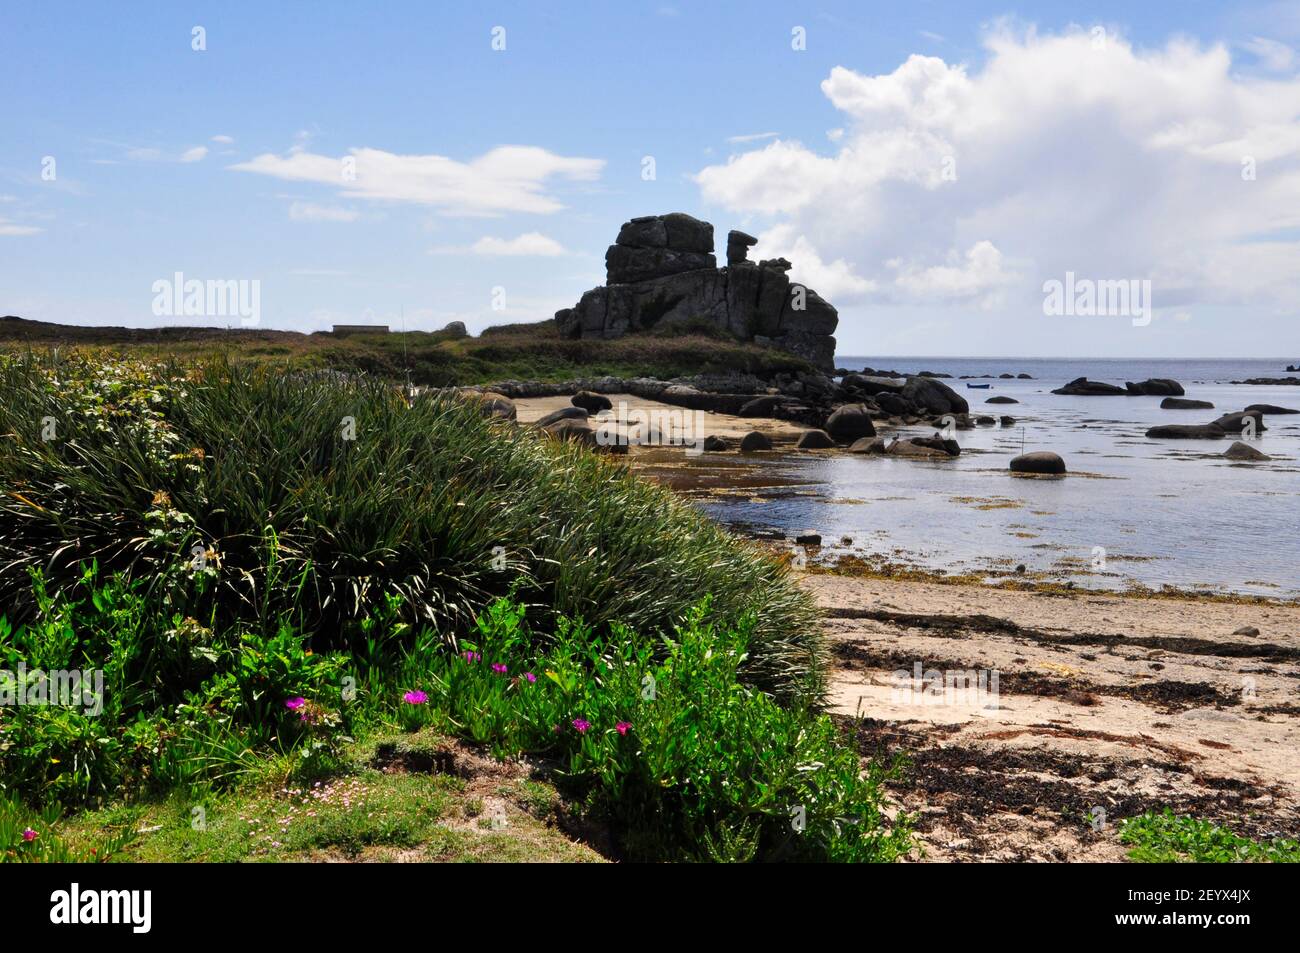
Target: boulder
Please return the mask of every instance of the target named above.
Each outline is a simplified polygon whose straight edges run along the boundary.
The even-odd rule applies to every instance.
[[[1126,382],[1125,387],[1130,395],[1141,396],[1183,396],[1185,392],[1182,386],[1177,381],[1170,379],[1149,379],[1140,383]]]
[[[923,414],[968,413],[969,406],[966,400],[941,381],[917,376],[908,378],[899,395],[907,400]]]
[[[947,459],[950,455],[943,450],[923,443],[918,443],[915,438],[908,440],[896,439],[885,448],[886,455],[916,458],[940,458]]]
[[[863,437],[852,444],[849,448],[849,453],[862,454],[884,454],[886,450],[886,443],[884,438],[880,437]]]
[[[976,417],[976,424],[980,426],[994,426],[997,422],[994,417],[986,415],[980,415]]]
[[[585,390],[580,391],[571,398],[571,404],[585,410],[590,414],[594,414],[604,410],[612,409],[612,401],[604,395]]]
[[[1208,401],[1175,397],[1168,397],[1161,401],[1160,407],[1163,409],[1214,409],[1213,403]]]
[[[587,410],[574,406],[562,408],[544,416],[536,422],[536,427],[545,428],[562,420],[569,419],[585,422],[589,416]]]
[[[794,540],[796,544],[811,546],[820,546],[822,541],[821,535],[813,532],[797,535]]]
[[[778,406],[788,402],[789,398],[779,395],[763,395],[755,398],[742,405],[739,411],[739,416],[749,418],[770,418],[775,416],[774,412]]]
[[[999,419],[1001,425],[1007,427],[1016,425],[1016,418],[1006,415],[1002,415]]]
[[[543,432],[556,439],[573,441],[591,447],[596,446],[596,432],[587,424],[585,419],[563,418],[555,421],[542,428]]]
[[[753,431],[745,435],[740,444],[740,451],[746,453],[750,452],[771,450],[773,446],[771,439],[765,434],[757,431]]]
[[[1018,473],[1061,475],[1067,472],[1063,459],[1057,453],[1046,451],[1035,451],[1017,456],[1010,461],[1010,471]]]
[[[951,439],[945,439],[938,434],[930,436],[909,437],[910,442],[916,445],[930,448],[954,457],[960,455],[961,449],[958,443]]]
[[[453,320],[447,324],[441,329],[441,333],[451,336],[453,338],[459,339],[468,337],[468,333],[467,328],[464,322],[459,320]]]
[[[799,438],[795,446],[799,449],[827,449],[835,447],[835,441],[824,430],[815,429],[804,431]]]
[[[517,416],[517,409],[514,403],[508,397],[492,391],[460,391],[465,398],[476,401],[483,415],[508,420],[515,420]]]
[[[1223,429],[1215,424],[1189,425],[1179,425],[1171,424],[1157,426],[1147,430],[1145,435],[1149,438],[1160,439],[1220,439],[1227,435]]]
[[[874,400],[882,412],[892,416],[899,416],[910,413],[912,409],[911,403],[899,395],[885,391],[878,394]]]
[[[668,248],[637,248],[616,244],[608,247],[605,258],[608,283],[632,283],[670,276],[684,272],[716,268],[716,258],[711,254],[678,251]]]
[[[998,395],[989,398],[984,402],[987,404],[1017,404],[1020,402],[1014,398],[1004,395]]]
[[[1212,423],[1227,432],[1240,433],[1246,428],[1246,418],[1254,419],[1256,433],[1261,433],[1268,429],[1264,426],[1263,415],[1260,411],[1245,411],[1241,412],[1225,414]]]
[[[850,444],[861,438],[874,436],[876,432],[869,413],[862,404],[845,404],[830,414],[825,423],[825,430],[837,443]]]
[[[1224,452],[1223,456],[1228,459],[1240,461],[1264,461],[1271,460],[1270,456],[1255,448],[1241,441],[1236,441]]]
[[[1124,395],[1128,393],[1126,389],[1107,383],[1090,381],[1085,377],[1080,377],[1057,389],[1052,390],[1051,393],[1061,395],[1084,396],[1103,396]]]
[[[1256,412],[1262,414],[1278,415],[1279,414],[1299,414],[1300,410],[1268,404],[1253,404],[1245,407],[1245,413]]]
[[[705,437],[702,447],[705,452],[721,452],[729,450],[731,446],[730,442],[725,438],[715,435],[710,435]]]

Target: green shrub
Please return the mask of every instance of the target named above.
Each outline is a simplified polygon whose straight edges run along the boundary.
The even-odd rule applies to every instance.
[[[560,757],[569,791],[609,821],[627,855],[638,860],[792,860],[889,861],[905,852],[910,844],[906,818],[890,823],[883,814],[882,768],[871,765],[864,777],[857,755],[841,743],[829,718],[782,706],[738,681],[753,628],[745,621],[737,627],[720,627],[707,601],[693,609],[659,656],[624,627],[602,648],[584,625],[563,622],[543,654],[532,656],[521,608],[504,599],[489,607],[458,655],[445,651],[425,659],[427,681],[407,684],[416,691],[426,687],[434,717],[446,717],[439,727],[495,748],[499,754],[541,752]]]
[[[1258,862],[1300,862],[1300,841],[1279,837],[1266,842],[1243,837],[1210,822],[1187,816],[1178,816],[1169,808],[1160,813],[1149,813],[1122,821],[1120,841],[1131,846],[1130,858],[1138,862],[1159,863],[1184,862],[1209,863]]]
[[[709,595],[724,622],[753,616],[751,650],[740,671],[747,682],[791,701],[815,698],[822,688],[818,630],[812,603],[771,559],[735,539],[690,506],[601,456],[483,418],[471,403],[437,395],[408,404],[396,390],[372,380],[350,381],[326,374],[288,376],[259,368],[215,366],[193,375],[132,364],[99,364],[24,358],[0,362],[0,541],[0,600],[25,620],[37,612],[23,567],[41,567],[52,593],[78,585],[86,562],[141,586],[172,615],[200,620],[211,631],[248,626],[265,631],[287,618],[319,647],[354,646],[360,622],[396,600],[406,624],[431,626],[451,641],[494,597],[516,590],[543,631],[561,616],[587,619],[597,640],[617,621],[652,641],[672,631],[686,607]]]

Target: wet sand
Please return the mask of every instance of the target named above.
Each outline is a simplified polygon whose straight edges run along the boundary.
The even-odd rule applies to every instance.
[[[986,587],[809,575],[801,581],[826,611],[832,659],[830,707],[865,756],[906,753],[913,764],[892,792],[915,817],[927,860],[1123,860],[1127,849],[1117,840],[1120,819],[1165,807],[1217,822],[1247,836],[1297,835],[1300,819],[1300,605],[1250,605],[1084,593],[1067,595],[1006,591]],[[913,676],[918,661],[924,671],[997,671],[997,694],[952,690],[931,694]],[[1258,629],[1259,635],[1233,634],[1246,627]]]

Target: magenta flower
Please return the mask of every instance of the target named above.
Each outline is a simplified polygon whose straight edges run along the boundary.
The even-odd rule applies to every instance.
[[[616,724],[616,729],[620,735],[626,735],[628,730],[632,727],[631,722],[621,721]]]
[[[574,728],[581,734],[585,734],[591,727],[590,723],[586,719],[578,718],[572,722]]]
[[[426,703],[428,699],[427,695],[424,691],[418,690],[405,692],[403,699],[407,704],[417,705]]]
[[[306,703],[306,699],[302,697],[295,697],[286,700],[285,703],[286,708],[293,710],[297,710],[303,707]]]
[[[536,683],[536,677],[534,673],[530,672],[523,673],[523,676],[526,681],[530,683]]]
[[[467,662],[472,663],[479,661],[481,657],[478,653],[471,651],[467,651],[463,654]]]
[[[495,663],[491,666],[494,673],[501,674],[505,674],[508,670],[506,664]]]
[[[36,831],[30,828],[25,828],[22,833],[22,837],[25,842],[30,842],[36,839],[37,835]]]

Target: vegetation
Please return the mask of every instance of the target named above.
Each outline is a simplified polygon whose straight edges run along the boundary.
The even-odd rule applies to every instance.
[[[1168,809],[1161,813],[1151,813],[1125,820],[1121,826],[1120,841],[1131,846],[1129,857],[1137,862],[1158,863],[1185,862],[1209,863],[1258,862],[1300,862],[1300,841],[1280,837],[1264,842],[1243,837],[1209,822],[1186,816],[1178,816]]]
[[[149,857],[223,859],[410,850],[438,858],[472,853],[453,818],[473,814],[475,801],[439,770],[399,779],[381,770],[380,752],[427,736],[459,738],[509,764],[524,756],[537,770],[524,802],[563,800],[565,812],[602,831],[614,856],[653,860],[891,860],[910,849],[907,820],[886,818],[882,766],[863,766],[815,709],[822,687],[820,642],[811,605],[777,564],[610,459],[482,417],[475,404],[442,395],[410,402],[381,382],[216,363],[194,368],[23,355],[0,362],[0,599],[0,669],[15,673],[7,689],[28,695],[47,671],[101,672],[102,684],[79,704],[13,704],[0,707],[0,844],[5,859]],[[292,835],[261,837],[257,827],[293,808]],[[353,794],[323,810],[304,798],[319,790]],[[195,806],[212,824],[184,829]],[[59,807],[90,810],[64,822]]]
[[[776,373],[812,370],[805,361],[783,352],[737,341],[711,325],[701,323],[667,326],[653,332],[613,340],[561,338],[552,322],[508,325],[488,329],[478,337],[461,337],[444,331],[336,336],[326,333],[308,335],[294,332],[176,328],[140,330],[117,328],[86,328],[0,319],[0,347],[16,354],[35,347],[76,348],[99,359],[135,359],[192,364],[221,359],[231,363],[265,365],[282,371],[326,370],[366,374],[388,380],[437,387],[483,384],[512,379],[550,381],[603,376],[651,376],[663,379],[707,373],[739,373],[770,377]]]

